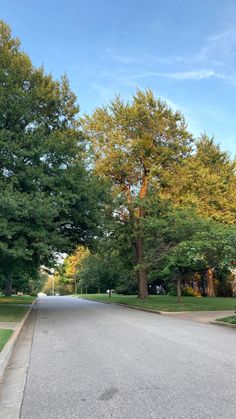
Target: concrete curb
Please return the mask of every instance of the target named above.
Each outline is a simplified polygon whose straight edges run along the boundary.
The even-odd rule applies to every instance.
[[[12,335],[0,353],[0,383],[2,383],[5,371],[11,358],[14,348],[22,330],[27,319],[30,314],[33,307],[37,300],[37,297],[32,304],[31,304],[29,309],[19,324],[14,331]]]
[[[220,321],[214,320],[216,321],[211,321],[210,323],[212,324],[221,326],[229,328],[234,329],[236,328],[236,324],[232,324]]]
[[[82,297],[74,297],[76,298],[80,298],[89,301],[105,304],[110,304],[123,307],[134,309],[141,311],[143,311],[157,314],[161,315],[170,314],[173,312],[165,312],[147,308],[134,306],[125,304],[107,301],[99,301],[86,298]]]
[[[132,305],[128,305],[120,303],[117,303],[117,305],[124,307],[125,307],[138,310],[141,311],[143,311],[157,314],[162,315],[164,315],[168,313],[169,312],[165,312],[157,310],[141,307],[134,306]],[[115,303],[111,303],[109,304],[113,304]]]

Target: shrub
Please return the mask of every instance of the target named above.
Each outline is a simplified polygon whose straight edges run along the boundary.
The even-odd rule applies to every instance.
[[[187,287],[183,289],[182,295],[185,296],[200,297],[201,295],[201,293],[199,291],[195,290],[191,287]]]

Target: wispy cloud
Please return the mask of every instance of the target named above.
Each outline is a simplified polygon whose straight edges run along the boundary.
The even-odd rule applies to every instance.
[[[202,46],[198,51],[194,51],[185,55],[179,55],[175,54],[168,56],[153,56],[139,53],[138,55],[125,53],[119,51],[115,48],[108,47],[105,51],[103,57],[119,65],[123,70],[122,78],[126,81],[146,79],[156,77],[163,77],[169,79],[182,81],[189,80],[193,80],[216,79],[224,81],[236,87],[236,72],[235,68],[236,52],[236,25],[227,25],[221,32],[210,34],[205,40]],[[135,75],[133,71],[138,64],[140,72]],[[175,67],[176,71],[168,71],[171,67]]]
[[[236,25],[227,25],[227,28],[218,33],[212,34],[207,38],[205,44],[196,56],[199,61],[207,61],[211,60],[216,65],[224,65],[236,57]]]
[[[211,70],[198,70],[196,71],[179,72],[167,73],[160,73],[161,76],[176,80],[197,80],[208,79],[216,76],[215,72]]]
[[[140,59],[131,55],[128,55],[120,53],[116,48],[106,48],[106,49],[102,55],[102,58],[107,58],[114,62],[121,64],[129,64],[138,63]]]
[[[90,83],[90,88],[97,93],[102,101],[102,102],[106,102],[110,100],[114,95],[114,89],[104,85],[105,84],[100,84],[95,82],[91,82],[93,83]]]
[[[217,75],[214,71],[210,70],[196,70],[198,71],[177,72],[154,72],[156,71],[150,72],[146,72],[138,74],[132,75],[131,77],[135,79],[142,78],[159,77],[163,77],[175,80],[197,80],[206,79],[214,77],[220,77],[220,75]]]
[[[113,47],[110,47],[105,49],[105,50],[101,56],[103,58],[108,59],[113,62],[119,64],[128,64],[126,65],[135,64],[143,64],[147,65],[152,64],[156,64],[171,65],[177,63],[185,63],[189,61],[186,57],[179,55],[174,54],[169,56],[154,56],[150,54],[138,54],[134,55],[134,53],[124,53],[120,51]]]

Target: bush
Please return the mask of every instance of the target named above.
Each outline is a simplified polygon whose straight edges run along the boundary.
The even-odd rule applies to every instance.
[[[183,289],[182,295],[185,296],[200,297],[201,295],[201,293],[199,291],[195,290],[191,287],[187,287]]]
[[[130,295],[134,295],[137,294],[138,290],[137,286],[137,282],[133,279],[126,279],[123,283],[119,284],[116,288],[115,286],[115,292],[118,294]]]

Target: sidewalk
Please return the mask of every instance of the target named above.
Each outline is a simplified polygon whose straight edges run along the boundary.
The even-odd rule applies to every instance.
[[[12,329],[13,333],[5,345],[0,353],[0,384],[4,378],[4,374],[12,355],[15,346],[23,328],[26,321],[28,317],[31,312],[33,307],[37,300],[36,298],[32,303],[27,305],[28,309],[23,317],[24,318],[19,319],[19,321],[15,322],[8,321],[0,322],[0,329]]]
[[[19,325],[20,321],[18,322],[0,322],[0,329],[10,329],[15,330],[18,325]]]
[[[198,311],[178,312],[162,312],[163,315],[170,316],[181,319],[186,320],[187,320],[199,323],[209,324],[213,321],[220,318],[230,316],[235,314],[233,310],[226,310],[222,311]]]
[[[0,385],[0,418],[9,419],[19,419],[20,415],[20,411],[25,385],[29,363],[32,340],[34,331],[34,327],[37,314],[36,310],[33,311],[24,324],[22,332],[14,348],[11,359],[5,372],[4,381]]]

